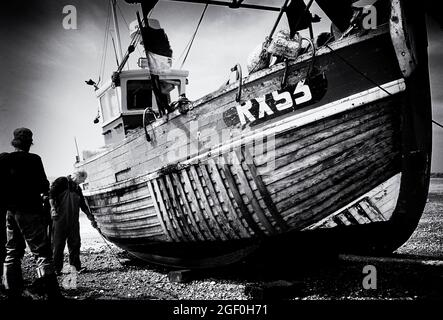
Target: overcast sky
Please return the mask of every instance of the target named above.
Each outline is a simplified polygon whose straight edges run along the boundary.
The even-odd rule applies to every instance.
[[[34,145],[31,152],[37,153],[42,157],[48,176],[66,175],[72,170],[76,152],[74,140],[76,136],[80,150],[97,148],[104,144],[100,125],[94,125],[93,120],[97,113],[97,103],[93,89],[83,82],[89,78],[98,79],[103,48],[104,31],[107,17],[107,0],[40,0],[27,3],[20,1],[0,3],[0,152],[12,150],[10,143],[14,128],[25,126],[34,131]],[[271,29],[277,13],[242,9],[234,10],[222,7],[209,6],[184,68],[190,72],[187,94],[190,99],[195,99],[219,87],[229,76],[231,67],[239,62],[246,70],[246,58],[257,45],[262,42]],[[175,67],[180,65],[178,59],[194,30],[204,6],[163,1],[153,11],[152,18],[158,19],[167,33],[174,53]],[[443,123],[443,32],[432,20],[430,24],[429,49],[433,102],[433,118]],[[125,19],[119,14],[121,35],[124,50],[127,46],[129,33],[124,20],[129,23],[135,19],[136,6],[120,1],[119,5]],[[443,129],[434,126],[433,171],[443,172]],[[77,8],[78,30],[65,30],[62,24],[64,16],[62,10],[65,5],[73,5]],[[105,72],[107,80],[116,65],[111,41],[109,41]],[[256,3],[278,6],[282,6],[283,0],[247,0],[246,3]],[[325,31],[329,25],[324,21],[316,26],[316,31]],[[287,21],[284,17],[279,28],[285,27]],[[313,12],[321,14],[318,7],[314,5]],[[130,66],[135,67],[135,57],[130,60]]]

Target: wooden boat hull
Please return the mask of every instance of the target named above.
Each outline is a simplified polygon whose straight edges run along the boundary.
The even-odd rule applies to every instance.
[[[152,126],[153,142],[147,142],[142,129],[111,150],[81,164],[90,176],[85,194],[103,235],[111,241],[139,257],[155,263],[178,267],[209,267],[233,262],[246,256],[258,247],[281,241],[288,246],[305,246],[326,241],[336,249],[349,250],[394,250],[408,238],[416,227],[426,201],[429,176],[431,146],[429,85],[426,46],[423,36],[423,20],[410,18],[408,32],[416,42],[417,66],[406,78],[402,73],[388,29],[370,32],[365,36],[351,38],[319,50],[314,61],[305,56],[286,67],[282,64],[249,76],[241,88],[242,103],[236,101],[239,84],[228,86],[195,102],[187,115],[178,115]],[[310,86],[311,99],[305,101],[296,95],[301,80]],[[228,132],[228,139],[217,141],[221,131]],[[171,140],[170,131],[178,130],[177,138]]]

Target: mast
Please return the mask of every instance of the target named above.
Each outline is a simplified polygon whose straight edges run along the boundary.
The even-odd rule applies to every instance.
[[[117,55],[118,63],[121,63],[122,61],[123,55],[121,47],[121,42],[119,28],[117,16],[116,7],[117,4],[116,3],[117,0],[110,0],[111,2],[111,8],[112,12],[113,22],[115,33],[116,39]]]

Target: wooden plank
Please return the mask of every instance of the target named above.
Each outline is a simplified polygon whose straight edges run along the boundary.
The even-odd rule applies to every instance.
[[[208,235],[212,240],[216,240],[217,238],[221,239],[220,235],[216,235],[216,234],[212,228],[207,222],[201,209],[190,180],[186,169],[181,170],[182,175],[185,183],[185,187],[188,191],[188,193],[191,199],[191,203],[195,204],[194,205],[196,214],[200,222],[204,226],[204,230],[206,230]]]
[[[276,136],[275,141],[277,146],[283,146],[289,143],[292,143],[300,139],[317,133],[321,131],[328,131],[337,126],[343,123],[348,123],[351,125],[355,122],[361,120],[366,121],[384,114],[394,114],[394,109],[390,103],[384,102],[379,103],[375,103],[367,105],[351,110],[346,113],[340,113],[327,118],[324,118],[312,123],[306,125],[301,128],[299,127],[294,130],[287,131],[279,134]]]
[[[151,230],[140,230],[140,232],[136,234],[134,234],[128,231],[117,230],[111,229],[104,229],[106,228],[102,229],[101,230],[105,236],[109,237],[118,238],[135,239],[139,238],[146,239],[144,238],[152,239],[152,241],[165,241],[164,236],[161,232],[153,233],[146,232]]]
[[[206,240],[205,234],[204,233],[201,229],[199,225],[196,221],[194,217],[194,215],[186,198],[186,195],[182,185],[179,177],[177,173],[172,173],[172,176],[175,182],[182,199],[184,209],[187,213],[187,215],[190,219],[192,226],[193,229],[197,235],[200,241],[201,240]]]
[[[202,186],[200,180],[196,171],[195,166],[190,166],[189,171],[192,177],[195,184],[197,190],[196,191],[200,194],[200,198],[203,203],[204,209],[207,213],[210,223],[211,221],[211,226],[214,230],[222,239],[222,240],[226,240],[230,238],[229,237],[220,225],[215,216],[215,211],[213,211],[210,205]]]
[[[230,197],[229,196],[224,184],[218,168],[213,159],[208,160],[208,165],[207,169],[209,175],[209,169],[211,169],[212,176],[215,182],[219,189],[224,203],[227,207],[228,211],[228,215],[232,215],[232,219],[229,219],[234,223],[238,221],[239,222],[235,224],[238,228],[243,238],[249,238],[250,234],[246,227],[242,223],[242,218],[237,216],[236,211]]]
[[[358,210],[353,206],[354,207],[349,208],[348,210],[360,224],[366,224],[371,222],[370,220],[363,216],[359,214]]]
[[[322,219],[329,214],[337,210],[353,200],[357,197],[367,192],[379,184],[383,180],[393,175],[395,168],[391,163],[389,163],[376,169],[371,168],[369,171],[357,176],[355,181],[366,179],[365,184],[353,183],[347,179],[338,184],[333,188],[328,189],[314,195],[310,200],[302,204],[293,206],[284,211],[282,214],[289,224],[301,229],[315,222],[313,219],[318,220]]]
[[[229,220],[223,209],[223,202],[219,198],[218,194],[214,187],[211,177],[208,173],[206,164],[201,164],[200,169],[202,176],[206,183],[206,187],[207,187],[212,198],[214,203],[213,211],[217,211],[217,215],[220,219],[222,224],[226,226],[229,231],[230,236],[234,239],[242,238],[240,233],[238,224],[233,221],[229,221]]]
[[[311,157],[304,157],[300,159],[297,155],[286,158],[286,164],[273,172],[271,177],[264,179],[265,184],[268,184],[279,179],[281,179],[295,172],[300,171],[322,162],[327,158],[341,153],[351,147],[358,147],[374,138],[382,139],[392,135],[392,131],[389,131],[389,128],[376,128],[336,144],[332,144],[327,147],[317,151],[318,152],[313,153]]]
[[[331,145],[337,144],[343,141],[376,128],[378,127],[382,127],[386,130],[394,127],[391,120],[392,116],[381,116],[364,122],[359,122],[358,125],[348,127],[346,123],[344,126],[338,126],[325,132],[319,132],[316,134],[303,138],[292,144],[287,144],[282,147],[277,147],[274,152],[276,164],[276,168],[280,167],[280,162],[284,164],[286,158],[291,156],[291,154],[296,154],[300,158],[308,156]]]
[[[94,209],[93,211],[97,213],[97,215],[109,215],[111,214],[116,217],[130,215],[137,212],[143,212],[143,214],[147,216],[152,214],[156,212],[156,210],[154,204],[144,207],[138,207],[133,209],[129,209],[121,210],[117,212],[113,212],[115,208],[110,207],[102,209]]]
[[[360,204],[360,205],[366,214],[372,221],[376,222],[381,221],[385,221],[385,219],[381,213],[366,199],[366,201],[362,201]]]
[[[313,165],[297,172],[290,174],[289,172],[286,177],[277,181],[273,182],[267,186],[270,194],[274,194],[286,189],[295,184],[301,183],[309,178],[314,177],[326,171],[330,171],[332,173],[337,172],[339,167],[348,167],[365,159],[368,157],[367,151],[369,151],[363,143],[358,146],[352,146],[348,148],[344,148],[341,153],[334,153],[330,156],[326,157],[323,161],[316,163],[312,160]],[[392,149],[392,138],[381,142],[376,145],[377,151],[379,153],[385,153]],[[309,162],[310,158],[305,160]]]
[[[122,201],[119,201],[119,205],[121,205],[129,203],[151,199],[151,196],[149,195],[144,195],[146,196],[139,197],[139,198]],[[104,205],[96,206],[91,205],[90,208],[92,209],[96,209],[106,207],[112,207],[115,205],[113,204],[108,204]]]
[[[258,173],[253,159],[245,149],[244,154],[237,154],[237,157],[241,159],[242,157],[247,158],[246,163],[247,166],[262,198],[267,208],[277,225],[281,232],[286,231],[288,227],[285,222],[280,215],[277,208],[274,203],[261,177]]]
[[[158,217],[154,214],[153,217],[146,218],[145,216],[140,215],[135,217],[127,218],[125,217],[121,219],[116,219],[113,217],[108,215],[108,216],[97,217],[96,221],[97,220],[100,220],[100,222],[105,223],[118,224],[131,223],[137,221],[143,221],[146,225],[161,223],[154,219]]]
[[[396,153],[390,152],[384,152],[386,149],[381,152],[376,152],[379,150],[373,150],[374,154],[370,155],[370,153],[365,153],[366,157],[364,157],[357,162],[355,161],[344,162],[337,166],[328,170],[323,171],[313,177],[294,184],[286,189],[274,195],[273,198],[276,204],[281,203],[286,201],[295,195],[299,198],[303,198],[303,194],[305,194],[307,190],[313,186],[321,186],[331,185],[333,180],[337,181],[343,177],[349,176],[352,174],[357,173],[361,170],[365,170],[367,166],[372,165],[376,162],[382,161],[385,162],[394,158]]]
[[[174,207],[173,207],[171,198],[168,192],[166,185],[163,180],[165,176],[161,176],[157,178],[157,181],[159,181],[159,185],[161,189],[161,190],[165,191],[163,193],[163,199],[167,205],[166,210],[168,211],[171,223],[173,227],[176,226],[175,231],[178,236],[183,240],[189,240],[187,235],[184,231],[180,223],[179,218],[175,213]]]
[[[175,208],[177,211],[177,219],[181,221],[184,231],[183,229],[184,234],[188,236],[192,241],[196,240],[192,231],[188,224],[187,218],[178,199],[179,199],[175,191],[176,188],[173,185],[169,175],[167,173],[164,177],[166,181],[168,188],[170,192],[170,199],[171,203]]]
[[[261,236],[265,233],[259,226],[258,223],[254,220],[245,203],[244,202],[236,183],[234,177],[233,177],[229,167],[229,164],[225,164],[223,171],[225,175],[229,188],[231,191],[243,217],[247,223],[249,227],[253,230],[256,235]]]
[[[321,205],[322,201],[335,194],[343,189],[346,189],[347,185],[352,186],[355,193],[353,196],[355,199],[377,186],[380,182],[379,178],[388,178],[396,166],[390,161],[385,161],[377,164],[373,164],[365,170],[361,170],[353,173],[344,179],[333,181],[330,184],[318,186],[313,186],[311,190],[307,190],[306,194],[311,196],[304,196],[302,201],[290,202],[286,203],[286,208],[302,208],[305,210],[317,205]],[[380,174],[380,177],[371,176],[371,170]],[[359,179],[367,179],[367,181],[362,181]],[[373,186],[368,190],[368,185]],[[346,206],[345,202],[341,207]],[[386,170],[386,173],[382,170]],[[378,182],[378,184],[374,183]]]
[[[237,176],[240,181],[240,185],[244,190],[248,199],[251,203],[255,213],[261,223],[271,235],[277,233],[276,229],[271,223],[269,219],[265,214],[263,209],[258,202],[256,197],[254,193],[249,184],[249,182],[244,172],[241,164],[241,160],[238,158],[236,153],[233,152],[230,154],[232,158],[232,167],[236,172]],[[225,156],[226,161],[228,161],[228,156]]]
[[[275,150],[273,156],[277,159],[281,158],[288,154],[301,150],[306,150],[306,147],[322,141],[328,141],[327,139],[335,136],[348,133],[354,130],[355,134],[363,132],[366,130],[365,128],[390,122],[392,122],[393,118],[392,112],[388,113],[378,110],[375,112],[361,115],[360,117],[350,119],[341,115],[341,121],[333,120],[329,121],[335,125],[331,126],[320,123],[314,123],[304,127],[291,131],[292,135],[286,134],[282,137],[277,136],[275,139]],[[258,155],[255,159],[257,166],[259,166],[267,161],[267,156]]]
[[[285,210],[297,204],[310,201],[316,194],[327,191],[329,188],[333,189],[337,184],[343,181],[348,181],[357,185],[360,185],[366,183],[364,181],[360,181],[355,177],[362,176],[369,171],[369,169],[392,163],[395,156],[393,155],[380,155],[378,162],[364,162],[342,171],[334,175],[325,177],[324,180],[318,181],[319,182],[310,180],[306,183],[301,185],[297,185],[286,193],[281,201],[276,202],[276,206],[281,210]]]
[[[152,194],[156,195],[156,197],[159,209],[159,213],[160,211],[168,231],[172,239],[176,241],[180,241],[180,240],[172,224],[168,215],[168,212],[164,204],[164,201],[160,192],[160,191],[157,179],[154,179],[150,181],[152,182],[155,193]]]
[[[162,226],[158,223],[146,223],[145,221],[141,220],[139,222],[135,221],[123,223],[106,225],[107,227],[111,229],[126,230],[132,230],[136,233],[136,230],[145,229],[149,229],[161,227]]]
[[[150,194],[154,205],[158,220],[161,226],[165,236],[166,237],[168,241],[174,240],[176,239],[172,236],[171,235],[168,229],[166,228],[164,219],[161,212],[156,199],[155,195],[154,190],[151,184],[151,181],[148,181],[147,184],[149,191]]]
[[[342,222],[344,224],[342,225],[348,226],[352,224],[343,214],[338,214],[337,216],[336,214],[336,218]]]
[[[349,143],[364,139],[363,137],[372,137],[376,138],[379,131],[389,131],[392,127],[387,117],[383,117],[374,121],[349,130],[346,130],[335,136],[330,136],[326,134],[322,137],[310,137],[304,140],[301,145],[296,144],[293,148],[295,151],[291,152],[292,147],[287,146],[285,150],[289,150],[287,154],[279,158],[275,158],[275,168],[277,169],[286,165],[295,159],[300,159],[318,152],[322,150],[326,150],[332,146],[337,145],[343,142]]]

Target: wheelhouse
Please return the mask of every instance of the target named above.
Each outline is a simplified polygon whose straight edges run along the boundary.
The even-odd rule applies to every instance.
[[[106,145],[118,142],[122,140],[132,131],[143,126],[143,116],[145,109],[149,108],[153,110],[158,110],[157,102],[153,90],[150,74],[145,69],[122,71],[119,75],[119,87],[111,80],[95,92],[99,103],[99,112],[102,128],[102,132]],[[179,96],[186,93],[186,87],[188,71],[178,70],[171,69],[163,72],[159,75],[161,93],[165,95],[169,104],[174,101],[177,101]]]

